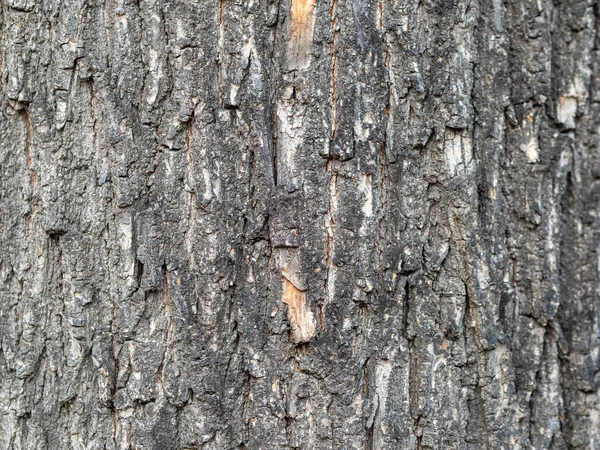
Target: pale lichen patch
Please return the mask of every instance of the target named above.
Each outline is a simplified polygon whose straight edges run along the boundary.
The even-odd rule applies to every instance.
[[[467,130],[463,130],[448,128],[446,132],[444,147],[444,153],[449,173],[453,176],[468,172],[472,169],[471,163],[472,161],[472,151],[471,140],[467,133]]]
[[[325,216],[326,243],[325,256],[325,263],[327,272],[325,286],[325,296],[326,302],[330,303],[333,302],[335,295],[335,286],[337,271],[332,259],[335,249],[335,241],[334,237],[335,229],[335,218],[338,208],[338,203],[339,193],[337,187],[337,174],[333,173],[331,177],[329,188],[329,200],[328,211]]]
[[[572,96],[561,96],[558,104],[556,114],[558,122],[562,124],[569,129],[575,128],[575,117],[577,110],[577,99]]]
[[[529,162],[534,163],[538,161],[539,157],[539,149],[537,143],[537,138],[533,136],[526,142],[527,143],[523,146],[523,150],[525,153]]]
[[[361,209],[363,213],[366,217],[371,217],[373,214],[373,199],[372,178],[372,174],[367,173],[362,175],[358,187],[359,190],[363,196],[364,202]]]
[[[523,135],[524,139],[521,148],[530,163],[536,163],[539,159],[539,146],[537,134],[537,123],[534,112],[532,110],[525,118],[522,125]]]

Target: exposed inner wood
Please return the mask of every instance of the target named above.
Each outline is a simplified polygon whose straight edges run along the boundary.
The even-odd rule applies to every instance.
[[[281,301],[288,306],[288,317],[291,327],[293,341],[297,343],[308,342],[315,334],[315,320],[307,302],[306,293],[300,290],[290,281],[284,276],[282,277],[283,283]]]

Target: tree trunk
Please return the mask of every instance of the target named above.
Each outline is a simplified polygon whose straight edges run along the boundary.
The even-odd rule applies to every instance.
[[[0,54],[0,449],[7,449],[266,449],[600,449],[600,295],[599,291],[600,105],[598,6],[590,0],[2,0]]]

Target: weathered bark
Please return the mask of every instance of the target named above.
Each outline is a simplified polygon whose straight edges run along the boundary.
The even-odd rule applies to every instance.
[[[97,0],[3,0],[1,13],[0,156],[0,449],[568,449],[600,449],[600,295],[599,291],[600,99],[598,8],[592,0]]]

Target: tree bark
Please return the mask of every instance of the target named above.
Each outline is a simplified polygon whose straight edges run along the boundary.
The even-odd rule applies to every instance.
[[[252,449],[600,449],[600,214],[600,100],[598,4],[588,0],[3,0],[0,15],[0,449]]]

